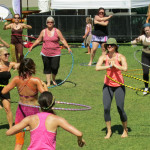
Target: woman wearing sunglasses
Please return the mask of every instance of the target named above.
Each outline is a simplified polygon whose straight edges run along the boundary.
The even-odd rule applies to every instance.
[[[18,64],[14,62],[10,62],[8,61],[9,55],[10,55],[5,47],[1,47],[0,50],[0,85],[7,85],[9,81],[9,80],[11,77],[10,71],[12,68],[17,69],[19,65],[20,64]],[[10,93],[4,94],[1,93],[1,91],[2,91],[4,87],[2,86],[0,86],[0,97],[2,105],[4,108],[6,112],[7,118],[9,125],[10,129],[12,127],[13,121],[13,117],[10,105]],[[1,105],[0,108],[2,108]]]
[[[15,47],[15,53],[17,61],[18,62],[20,62],[23,57],[24,57],[23,54],[23,41],[22,37],[23,29],[29,29],[33,28],[29,25],[22,23],[20,23],[20,19],[19,14],[15,14],[14,17],[14,23],[8,24],[7,21],[4,25],[4,29],[3,27],[4,30],[11,29],[12,34],[11,37],[11,45],[12,43]]]
[[[107,17],[106,18],[105,9],[101,7],[100,9],[99,7],[98,13],[94,18],[94,31],[92,31],[92,48],[91,52],[90,61],[88,65],[91,66],[96,52],[99,45],[99,44],[101,45],[102,53],[102,54],[106,54],[104,44],[104,42],[105,44],[108,38],[107,26],[109,22],[108,20],[113,16],[111,15]]]
[[[70,53],[71,51],[67,42],[63,36],[60,30],[54,27],[55,23],[55,21],[53,17],[48,17],[46,20],[46,22],[47,28],[42,30],[38,38],[29,49],[30,52],[36,45],[43,41],[43,44],[41,52],[43,62],[44,66],[44,74],[46,74],[47,86],[50,86],[51,82],[51,77],[52,79],[52,81],[53,85],[57,85],[57,84],[55,80],[56,76],[58,72],[60,62],[61,50],[59,43],[60,40],[68,50]]]
[[[112,38],[109,38],[106,44],[104,45],[107,51],[107,54],[105,55],[100,56],[100,57],[96,66],[96,71],[107,70],[107,77],[106,74],[104,79],[103,96],[104,113],[104,117],[106,124],[107,130],[107,134],[105,137],[105,139],[109,139],[112,134],[111,127],[111,119],[110,112],[111,104],[113,97],[114,93],[115,95],[115,96],[118,112],[120,116],[121,122],[122,120],[123,129],[123,133],[121,137],[123,138],[128,136],[127,122],[127,118],[126,114],[124,110],[124,105],[125,91],[125,87],[120,84],[113,81],[109,78],[108,77],[108,76],[121,83],[124,83],[123,77],[121,73],[121,71],[127,71],[127,64],[125,56],[121,55],[123,54],[118,53],[118,48],[116,39]],[[102,65],[105,64],[104,66]]]

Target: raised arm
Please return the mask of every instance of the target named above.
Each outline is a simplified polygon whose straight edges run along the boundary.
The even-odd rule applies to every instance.
[[[44,30],[42,30],[38,38],[37,39],[29,49],[29,51],[30,51],[43,40],[43,38]]]
[[[3,30],[11,29],[12,27],[12,23],[8,24],[8,22],[5,22],[4,25]]]
[[[0,42],[3,44],[0,46],[4,46],[8,48],[10,47],[8,43],[6,42],[0,37]]]
[[[12,69],[17,70],[19,68],[20,64],[21,63],[11,62],[10,63],[8,71],[10,71]]]
[[[6,94],[7,93],[11,90],[16,86],[18,81],[18,77],[14,77],[10,83],[4,87],[2,91],[1,92],[2,94]]]
[[[142,41],[143,36],[140,36],[136,38],[132,41],[131,42],[132,45],[134,45]]]
[[[94,24],[99,24],[103,26],[107,26],[109,22],[108,20],[113,16],[111,14],[110,16],[101,18],[97,15],[94,17]]]
[[[107,56],[103,55],[101,56],[100,56],[98,61],[96,65],[96,71],[106,70],[107,69],[113,67],[111,65],[105,66],[103,66],[104,61],[105,63],[105,57]]]
[[[58,126],[62,127],[63,129],[75,135],[76,136],[77,136],[78,145],[81,147],[83,147],[85,143],[84,139],[81,137],[83,136],[82,132],[81,132],[73,126],[67,122],[64,118],[59,117],[58,122]]]
[[[63,36],[60,30],[58,29],[56,29],[58,36],[60,40],[63,44],[68,50],[70,52],[72,52],[67,42]]]
[[[33,26],[29,25],[23,23],[21,26],[26,29],[32,29],[32,27]]]
[[[30,117],[32,116],[27,116],[29,117],[24,118],[22,121],[18,123],[8,130],[6,131],[6,135],[8,135],[8,136],[16,134],[20,132],[25,128],[28,126],[29,126],[30,120],[31,120]]]
[[[48,89],[46,85],[43,81],[38,78],[35,78],[35,83],[36,81],[37,87],[39,92],[42,93],[45,91],[48,91]]]

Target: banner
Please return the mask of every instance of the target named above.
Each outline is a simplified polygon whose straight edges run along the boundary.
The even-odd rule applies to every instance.
[[[21,14],[20,9],[20,0],[12,0],[12,4],[13,10],[15,14],[19,14],[20,15]]]

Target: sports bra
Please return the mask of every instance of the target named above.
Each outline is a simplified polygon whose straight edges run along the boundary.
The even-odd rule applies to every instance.
[[[18,90],[20,97],[29,98],[34,97],[38,94],[38,90],[33,89],[33,87],[28,83],[30,79],[30,78],[23,84],[21,84],[23,85],[19,87]],[[34,95],[29,96],[21,95],[20,93],[25,87],[29,87],[27,88],[32,91],[34,94]]]

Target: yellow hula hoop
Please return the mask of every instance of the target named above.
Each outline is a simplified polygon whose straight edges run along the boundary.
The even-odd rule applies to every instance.
[[[130,86],[127,85],[123,83],[117,81],[112,78],[106,74],[107,77],[113,81],[128,88],[138,91],[145,92],[147,92],[147,94],[150,94],[150,92],[149,91],[145,91],[141,89]],[[148,82],[144,80],[131,76],[130,75],[122,74],[123,75],[128,77],[133,78],[140,81],[147,83],[150,83],[150,82]]]
[[[144,75],[142,74],[130,73],[130,72],[142,70],[144,69],[131,69],[133,70],[129,70],[125,73],[131,75]],[[149,75],[150,75],[150,74],[149,73]]]

